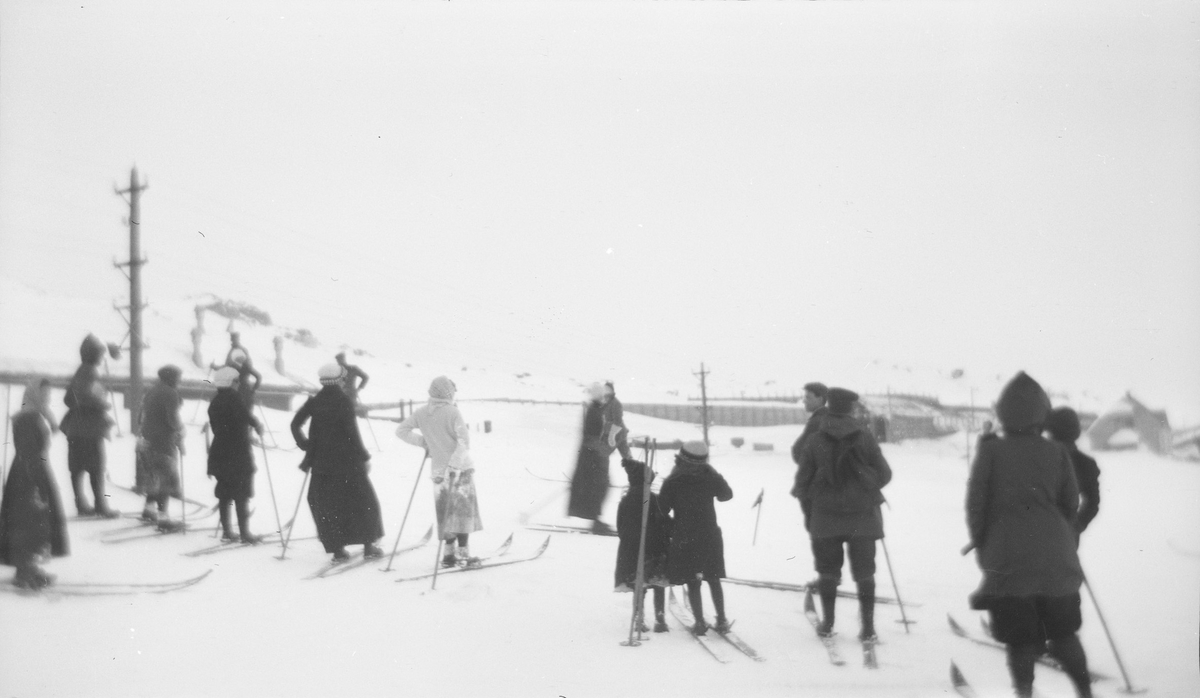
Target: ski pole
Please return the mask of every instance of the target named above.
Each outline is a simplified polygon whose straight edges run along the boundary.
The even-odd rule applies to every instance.
[[[263,422],[264,430],[270,434],[273,443],[273,447],[278,447],[278,444],[273,434],[273,431],[270,430],[267,421],[265,411],[261,403],[257,403]]]
[[[5,427],[5,434],[3,450],[3,458],[0,462],[0,493],[6,481],[7,449],[10,438],[11,401],[11,384],[6,384]]]
[[[381,571],[387,572],[391,570],[392,562],[396,554],[408,515],[409,515],[416,491],[419,485],[424,466],[430,453],[426,450],[416,477],[414,484],[396,539],[387,567]]]
[[[1146,689],[1135,689],[1132,685],[1107,624],[1102,613],[1095,595],[1085,574],[1082,581],[1092,600],[1113,653],[1126,685],[1120,692],[1131,694],[1145,693]]]
[[[441,563],[441,559],[444,542],[440,537],[436,554],[434,570],[432,580],[431,590],[435,590],[438,573]]]
[[[272,502],[278,529],[282,541],[284,533],[282,525],[280,521],[279,512],[274,487],[265,446],[260,437],[260,446],[263,455],[264,465],[268,478],[269,487],[271,494]]]
[[[916,622],[908,620],[905,612],[903,603],[896,582],[885,539],[879,539],[884,552],[886,562],[898,605],[902,618],[900,622],[904,624],[906,634],[909,634],[909,625]]]
[[[373,426],[369,417],[364,417],[364,420],[368,423],[368,428],[372,436],[374,442],[376,446],[377,452],[382,450],[373,429]]]
[[[288,531],[283,543],[281,555],[277,559],[282,560],[286,559],[286,554],[291,535],[294,529],[294,521],[298,513],[305,489],[309,479],[310,471],[305,471],[305,475],[292,519],[293,525],[289,527]]]
[[[177,447],[180,461],[179,468],[179,477],[180,495],[182,518],[182,526],[181,533],[186,534],[187,526],[186,522],[187,512],[187,505],[184,487],[184,453],[182,447]]]
[[[622,644],[626,646],[641,646],[641,635],[640,622],[644,616],[645,568],[645,552],[650,494],[650,463],[645,463],[643,467],[643,483],[642,492],[641,521],[637,564],[636,568],[633,607],[628,640]]]
[[[754,533],[752,539],[752,546],[756,545],[757,533],[758,532],[761,515],[763,498],[765,493],[765,488],[762,488],[753,506],[753,507],[757,509]]]

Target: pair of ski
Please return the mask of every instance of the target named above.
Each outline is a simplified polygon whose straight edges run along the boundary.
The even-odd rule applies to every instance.
[[[814,600],[814,590],[810,587],[806,590],[804,604],[804,614],[816,632],[829,657],[830,662],[836,666],[842,666],[846,664],[846,660],[842,657],[834,635],[823,635],[820,631],[821,621]],[[878,669],[878,663],[876,653],[877,638],[860,639],[863,655],[863,666],[869,669]]]
[[[947,619],[952,632],[959,637],[979,645],[1006,652],[1006,645],[992,639],[979,637],[971,633],[948,614]],[[1062,666],[1052,657],[1044,655],[1038,657],[1037,663],[1060,672],[1065,672]],[[1109,675],[1089,670],[1092,682],[1103,681],[1113,679]]]
[[[332,560],[314,573],[304,579],[309,580],[334,576],[362,567],[375,560],[381,559],[382,556],[367,557],[361,549],[345,560]],[[433,529],[432,525],[419,541],[397,549],[396,554],[401,554],[424,546],[431,540]]]
[[[142,594],[161,594],[186,589],[199,583],[211,574],[211,569],[202,574],[187,579],[169,582],[149,583],[120,583],[58,582],[39,590],[24,589],[16,586],[10,581],[0,584],[0,589],[27,596],[43,596],[50,598],[69,596],[118,596]]]
[[[511,535],[496,551],[476,559],[478,561],[467,565],[461,564],[457,566],[428,573],[410,576],[400,577],[394,581],[399,582],[412,581],[432,578],[436,576],[442,576],[455,573],[467,572],[537,560],[546,550],[550,542],[549,535],[545,540],[535,551],[520,557],[507,557],[508,550],[511,545],[513,536]]]
[[[682,625],[685,632],[699,643],[711,657],[721,663],[727,663],[731,660],[728,651],[719,648],[727,644],[755,661],[765,661],[765,657],[761,655],[731,630],[719,631],[713,626],[708,627],[724,642],[720,643],[716,642],[707,634],[699,635],[694,632],[696,621],[689,607],[678,600],[673,588],[668,590],[668,606],[673,617]]]

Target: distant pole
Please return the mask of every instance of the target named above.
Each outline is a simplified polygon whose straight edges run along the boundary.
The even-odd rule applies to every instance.
[[[117,190],[119,196],[129,195],[129,258],[127,262],[114,264],[119,268],[127,265],[129,269],[127,276],[130,282],[129,326],[130,338],[130,386],[126,401],[130,411],[131,432],[141,435],[140,412],[142,407],[143,379],[142,352],[143,348],[142,317],[141,312],[144,307],[142,300],[140,269],[148,260],[142,257],[140,247],[140,193],[148,188],[148,184],[139,184],[137,170],[135,166],[131,171],[129,189]]]
[[[702,412],[701,416],[703,432],[703,439],[706,446],[709,445],[708,427],[709,423],[707,404],[706,385],[706,378],[707,372],[702,361],[699,373],[693,375],[699,375],[701,382],[702,404],[701,408]]]

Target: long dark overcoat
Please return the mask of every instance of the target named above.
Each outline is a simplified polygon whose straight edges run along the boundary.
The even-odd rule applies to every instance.
[[[207,472],[216,479],[215,496],[219,499],[248,499],[254,496],[254,475],[256,471],[250,437],[250,430],[258,427],[259,422],[251,413],[238,392],[231,388],[220,388],[207,409],[213,437],[208,455]]]
[[[50,429],[37,411],[27,410],[19,413],[12,418],[12,432],[15,448],[15,456],[4,486],[4,496],[0,506],[0,564],[16,566],[36,563],[35,557],[41,555],[64,556],[70,553],[65,518],[57,486],[47,458]]]
[[[604,421],[604,404],[592,400],[587,406],[584,417],[583,430],[575,471],[572,477],[567,515],[592,520],[599,519],[610,486],[609,467],[609,456],[610,450],[603,437]]]
[[[108,436],[113,421],[107,413],[110,407],[105,397],[105,390],[99,383],[98,367],[103,357],[104,347],[95,337],[89,335],[80,347],[81,364],[73,376],[65,392],[64,403],[68,409],[60,426],[69,441],[68,466],[71,472],[94,471],[104,467],[104,454],[101,442]]]
[[[641,543],[643,479],[631,478],[630,487],[618,505],[616,524],[619,540],[615,573],[615,586],[620,590],[630,590],[635,586],[639,551]],[[667,566],[671,519],[662,509],[658,496],[650,491],[646,530],[644,579],[647,584],[664,586],[668,583]]]
[[[875,439],[851,416],[826,413],[815,432],[804,440],[796,482],[796,489],[811,538],[860,538],[879,539],[884,537],[880,506],[883,501],[881,490],[891,479],[892,473]]]
[[[371,543],[384,536],[379,501],[367,473],[369,455],[361,439],[352,403],[339,386],[324,386],[318,394],[305,402],[292,421],[291,428],[297,444],[306,453],[300,468],[312,472],[308,499],[320,538],[327,552],[334,552],[346,545]],[[311,419],[308,435],[301,428]]]
[[[701,576],[706,579],[725,577],[722,533],[716,519],[714,501],[729,501],[733,496],[733,492],[724,478],[709,464],[684,463],[677,455],[675,468],[665,480],[658,497],[662,511],[673,516],[668,559],[668,576],[672,584],[684,584]]]

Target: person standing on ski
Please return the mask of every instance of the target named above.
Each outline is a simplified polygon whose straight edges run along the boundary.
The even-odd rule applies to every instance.
[[[263,428],[237,393],[238,371],[231,367],[223,367],[214,374],[214,383],[218,389],[207,410],[213,440],[208,452],[207,475],[217,480],[214,495],[218,498],[223,540],[231,542],[237,540],[250,544],[259,543],[261,538],[250,533],[248,501],[254,496],[254,475],[256,471],[250,435],[251,430],[262,436]],[[230,513],[231,505],[235,506],[240,536],[234,536]]]
[[[179,367],[167,364],[158,370],[159,382],[145,394],[141,414],[141,426],[137,449],[143,472],[139,484],[146,498],[141,518],[145,521],[158,523],[169,529],[167,517],[169,497],[182,497],[177,459],[185,453],[184,439],[185,429],[179,413],[182,403],[177,389],[182,373]]]
[[[851,573],[857,585],[861,624],[859,640],[873,641],[876,637],[873,621],[875,601],[876,541],[884,537],[881,505],[884,500],[881,490],[891,480],[892,472],[873,436],[852,417],[858,394],[842,388],[830,388],[827,393],[828,407],[816,431],[803,444],[796,486],[810,538],[815,567],[818,574],[817,588],[822,606],[823,618],[817,633],[827,637],[833,634],[837,593],[847,549]]]
[[[794,443],[791,452],[794,463],[799,467],[804,445],[808,438],[819,429],[821,421],[827,412],[826,404],[828,389],[823,383],[811,382],[804,386],[803,404],[808,414],[802,433]],[[799,498],[798,487],[795,483],[790,495]],[[796,476],[798,481],[799,469]]]
[[[606,430],[606,389],[601,383],[593,383],[589,388],[589,400],[585,409],[581,440],[575,471],[572,477],[568,505],[568,516],[592,520],[592,532],[603,535],[612,535],[616,532],[600,519],[610,483],[609,472],[609,457],[615,445],[609,446]]]
[[[105,445],[113,422],[108,413],[110,406],[107,399],[107,390],[100,384],[98,371],[106,346],[96,337],[89,333],[80,346],[81,363],[66,390],[64,402],[68,410],[63,419],[61,427],[68,440],[68,464],[77,511],[81,515],[97,515],[108,518],[118,517],[120,513],[108,506],[105,493]],[[85,476],[89,477],[93,496],[93,505],[88,504],[83,485]]]
[[[696,621],[692,631],[696,635],[704,635],[709,627],[704,619],[701,592],[701,581],[707,582],[716,614],[715,630],[726,633],[730,626],[726,616],[721,579],[726,576],[723,549],[723,536],[717,521],[713,500],[724,502],[732,499],[733,493],[727,482],[709,462],[709,448],[703,441],[690,441],[685,443],[675,458],[674,468],[664,481],[658,498],[662,511],[673,516],[667,564],[669,580],[672,585],[686,584],[689,601]]]
[[[1067,449],[1041,436],[1050,412],[1050,402],[1041,385],[1021,371],[1003,389],[995,407],[1004,435],[981,442],[971,467],[966,496],[966,517],[969,534],[983,577],[979,586],[970,596],[971,608],[989,611],[993,636],[1006,645],[1009,669],[1017,696],[1032,697],[1035,662],[1046,650],[1057,659],[1074,684],[1078,697],[1091,698],[1090,680],[1085,652],[1076,634],[1081,625],[1080,587],[1084,579],[1077,553],[1076,522],[1079,506],[1079,489]]]
[[[470,555],[469,535],[482,529],[474,478],[474,464],[469,452],[469,430],[455,402],[456,386],[448,377],[440,376],[432,380],[428,393],[430,398],[427,404],[417,409],[397,427],[396,436],[407,443],[426,450],[431,464],[430,474],[434,484],[435,506],[439,538],[444,541],[442,566],[451,567],[461,564],[472,566],[479,564],[478,559]]]
[[[346,371],[334,362],[323,366],[318,373],[322,389],[302,406],[291,422],[291,430],[298,447],[306,453],[299,469],[312,473],[308,499],[320,541],[336,562],[349,559],[345,545],[362,543],[364,556],[368,558],[380,557],[384,552],[374,543],[384,535],[379,501],[369,478],[370,456],[363,444],[352,404],[341,388]],[[310,431],[305,435],[302,427],[311,419]]]
[[[61,557],[70,554],[64,513],[55,479],[49,463],[50,424],[43,416],[44,404],[39,404],[28,392],[21,409],[12,419],[12,437],[16,452],[3,489],[3,498],[0,502],[0,564],[16,567],[13,584],[20,588],[35,590],[51,585],[55,578],[40,567],[41,559],[47,556]],[[40,391],[41,386],[30,385]]]
[[[635,592],[642,528],[643,495],[647,478],[652,483],[656,474],[644,462],[625,457],[621,462],[628,478],[629,486],[618,506],[617,517],[617,529],[619,540],[615,573],[615,590],[619,592]],[[644,618],[645,586],[653,587],[656,624],[654,632],[666,632],[668,628],[665,619],[665,587],[670,584],[667,574],[667,558],[670,541],[670,518],[663,512],[657,495],[650,491],[647,512],[643,572],[643,590],[637,604]],[[643,623],[640,629],[644,632],[648,630]]]
[[[359,403],[358,395],[360,391],[364,389],[369,381],[369,375],[357,366],[346,362],[346,355],[343,350],[335,356],[336,361],[346,372],[346,377],[343,387],[345,392],[357,409]]]
[[[1081,534],[1098,514],[1100,503],[1099,479],[1100,471],[1097,463],[1094,459],[1080,451],[1076,443],[1081,433],[1081,428],[1078,414],[1070,407],[1061,407],[1052,410],[1046,422],[1046,429],[1053,440],[1063,445],[1067,448],[1080,491],[1081,500],[1075,524],[1076,534]]]

